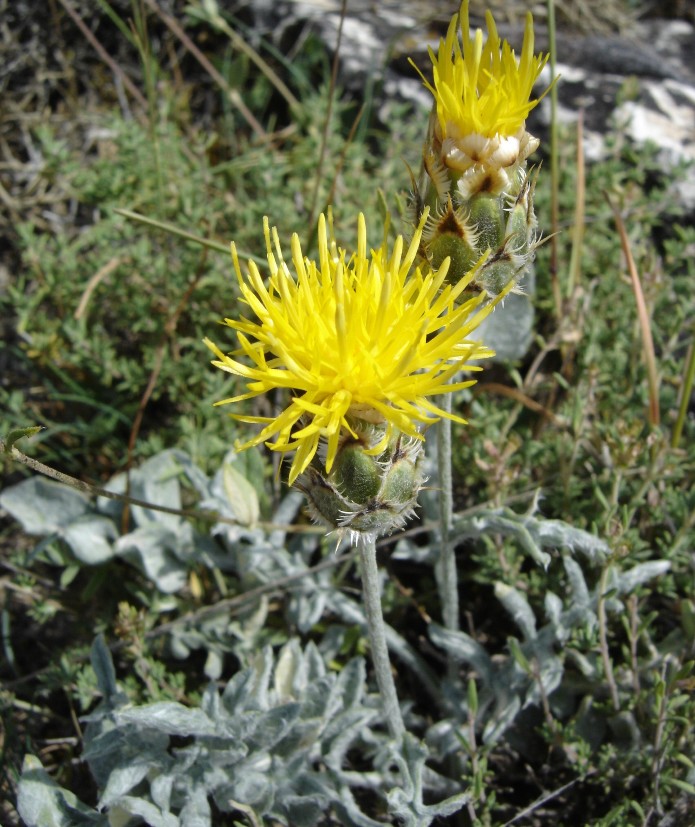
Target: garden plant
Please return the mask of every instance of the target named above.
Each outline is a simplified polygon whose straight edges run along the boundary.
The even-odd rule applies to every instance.
[[[378,89],[366,86],[361,104],[339,87],[340,29],[334,64],[311,36],[291,58],[212,0],[169,9],[151,0],[86,8],[60,0],[59,24],[77,26],[113,77],[113,96],[82,112],[91,85],[66,69],[65,120],[29,121],[18,132],[33,169],[10,198],[17,273],[0,295],[8,326],[2,386],[2,621],[0,821],[28,827],[216,827],[223,825],[575,825],[679,827],[695,824],[695,457],[692,416],[695,224],[670,197],[672,180],[693,170],[665,168],[614,131],[604,160],[585,169],[581,129],[557,123],[553,0],[547,6],[550,54],[536,49],[533,17],[524,4],[522,41],[515,51],[484,7],[452,9],[438,47],[410,65],[432,101],[431,115],[402,101],[377,105]],[[543,142],[526,124],[542,100],[552,119]]]

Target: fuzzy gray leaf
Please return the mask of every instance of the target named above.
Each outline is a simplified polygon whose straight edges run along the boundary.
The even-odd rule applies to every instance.
[[[321,739],[324,746],[323,759],[328,767],[338,772],[345,762],[347,752],[356,739],[366,734],[368,725],[378,717],[377,710],[354,710],[342,714],[330,721],[323,734]]]
[[[96,827],[107,827],[108,823],[107,817],[81,803],[72,792],[62,789],[47,773],[38,758],[29,754],[24,757],[22,772],[18,788],[17,809],[26,827],[81,827],[81,825],[96,825]]]
[[[306,668],[303,655],[297,638],[291,640],[281,649],[276,661],[274,673],[274,688],[277,699],[281,701],[297,697],[298,692],[306,685]]]
[[[303,796],[288,796],[282,800],[282,810],[287,813],[288,823],[294,827],[315,827],[320,821],[322,815],[330,806],[330,802],[325,796],[311,795]]]
[[[89,511],[89,505],[87,497],[69,486],[37,476],[25,480],[0,492],[0,505],[8,511],[14,519],[20,522],[23,528],[28,534],[39,536],[60,533],[62,529]]]
[[[534,291],[525,284],[533,284],[533,277],[525,275],[520,282],[523,292],[510,294],[491,314],[484,319],[477,329],[476,336],[487,346],[491,347],[494,352],[494,361],[502,362],[522,359],[532,342],[534,317],[534,307],[530,294]]]
[[[338,816],[343,824],[347,827],[383,827],[383,822],[378,822],[373,820],[367,816],[359,809],[349,788],[345,785],[340,788],[339,797],[339,801],[332,802]]]
[[[363,658],[354,658],[340,672],[334,685],[331,690],[332,701],[328,708],[332,710],[339,704],[345,710],[356,708],[361,704],[364,694],[366,679],[366,666]]]
[[[98,515],[84,515],[65,527],[62,532],[63,537],[78,560],[89,565],[98,565],[116,556],[113,544],[118,535],[117,529],[112,521],[106,517]]]
[[[99,804],[100,808],[111,806],[119,799],[133,790],[154,768],[151,755],[145,752],[142,756],[130,757],[125,763],[112,769],[105,789],[100,797]]]
[[[563,563],[568,579],[572,596],[572,606],[580,609],[584,611],[590,611],[591,600],[587,584],[580,566],[573,558],[568,555],[563,555]]]
[[[488,685],[492,682],[493,664],[485,649],[470,636],[464,632],[448,630],[435,623],[431,623],[428,627],[428,634],[433,643],[446,651],[453,657],[463,663],[469,663],[480,676],[483,683]]]
[[[120,710],[115,713],[115,720],[117,724],[134,724],[141,728],[152,729],[169,735],[202,737],[220,734],[217,724],[211,720],[202,710],[189,708],[175,702],[165,701],[133,708]]]
[[[563,609],[563,605],[561,600],[558,596],[551,592],[547,592],[544,599],[545,614],[549,621],[556,626],[561,623]]]
[[[153,766],[157,767],[170,760],[166,751],[170,740],[167,735],[153,730],[139,730],[134,727],[114,725],[113,714],[108,714],[97,721],[89,724],[85,732],[85,747],[83,755],[89,764],[91,773],[101,788],[106,788],[111,773],[116,769],[125,765],[131,761],[136,762],[150,760]]]
[[[306,670],[307,683],[311,684],[326,675],[326,666],[322,656],[318,648],[313,641],[310,641],[305,648],[304,655]]]
[[[608,545],[601,539],[590,533],[574,527],[563,521],[546,519],[533,519],[533,529],[543,546],[561,549],[566,548],[572,551],[578,551],[582,553],[593,563],[599,563],[606,559],[610,551]]]
[[[506,508],[481,511],[472,517],[455,519],[451,538],[479,538],[485,535],[495,532],[514,537],[535,562],[546,569],[550,563],[551,557],[542,550],[538,542],[537,533],[533,530],[537,521],[528,515],[518,514]]]
[[[131,484],[138,492],[137,496],[149,503],[175,509],[181,509],[181,495],[179,477],[181,470],[174,451],[166,450],[150,458],[131,474]],[[173,530],[183,521],[179,515],[132,506],[133,514],[138,526],[153,521],[169,526]]]
[[[489,744],[495,743],[513,722],[521,708],[521,701],[519,697],[516,693],[508,693],[503,697],[499,698],[494,714],[486,724],[483,730],[483,739],[484,743]]]
[[[322,616],[326,607],[328,600],[328,596],[321,591],[315,590],[308,594],[300,592],[294,589],[288,610],[288,617],[298,629],[300,632],[307,633],[318,623]]]
[[[258,653],[254,660],[253,669],[255,680],[250,698],[244,703],[248,707],[256,709],[268,709],[270,705],[269,696],[269,687],[274,665],[274,659],[272,650],[270,646],[266,646],[262,651]],[[255,704],[251,706],[251,699]]]
[[[167,526],[156,522],[151,522],[119,538],[115,546],[118,554],[131,559],[138,564],[148,578],[164,593],[173,593],[179,591],[187,582],[187,567],[181,562],[175,552],[177,545],[177,534]]]
[[[220,809],[230,811],[233,807],[233,802],[240,802],[260,813],[264,813],[271,808],[275,799],[275,786],[270,776],[263,772],[252,771],[242,766],[238,768],[229,784],[215,791],[215,800]]]
[[[112,657],[110,651],[106,645],[103,635],[99,634],[95,639],[90,650],[90,661],[96,676],[99,688],[106,701],[110,703],[119,695],[116,680],[116,676]]]
[[[574,527],[560,520],[548,520],[536,517],[531,514],[518,514],[508,508],[483,510],[473,517],[457,518],[454,522],[455,533],[460,537],[480,537],[491,532],[499,532],[506,536],[513,536],[533,559],[546,569],[552,558],[541,549],[566,549],[583,553],[592,563],[599,563],[607,558],[610,549],[603,540],[590,533]]]
[[[213,649],[209,649],[208,652],[203,670],[204,674],[209,680],[214,681],[218,680],[222,675],[224,659],[222,653]]]
[[[223,484],[228,503],[235,517],[241,525],[254,527],[260,515],[260,508],[258,495],[254,487],[237,467],[232,462],[224,462],[222,468]]]
[[[287,703],[271,709],[257,719],[257,724],[252,735],[247,736],[247,742],[251,749],[271,749],[287,736],[300,714],[302,704],[296,703]]]
[[[671,566],[670,562],[665,560],[654,560],[641,563],[625,571],[618,571],[614,568],[611,569],[609,579],[608,589],[617,589],[618,593],[623,594],[630,594],[639,586],[667,572]]]
[[[205,497],[209,493],[210,481],[206,474],[194,463],[189,455],[182,451],[178,450],[171,450],[172,457],[194,487],[200,497]]]
[[[401,787],[391,790],[387,796],[390,813],[407,827],[428,827],[435,818],[454,814],[471,800],[467,794],[459,794],[433,805],[426,805],[423,801],[423,774],[425,770],[425,762],[428,753],[426,747],[407,732],[402,741],[400,754],[394,754],[394,760],[398,764],[403,780]]]
[[[171,800],[175,779],[174,774],[162,772],[150,779],[150,792],[153,803],[161,809],[167,811],[171,809]]]
[[[142,818],[149,827],[185,827],[178,817],[170,813],[163,812],[160,808],[149,802],[143,799],[130,796],[122,796],[117,803],[119,809],[132,816]]]
[[[186,797],[186,802],[179,816],[181,827],[211,827],[212,823],[211,818],[211,811],[207,793],[201,786],[195,786],[188,793]]]
[[[501,582],[497,581],[494,585],[495,594],[518,627],[526,640],[532,640],[537,636],[536,627],[536,620],[532,610],[523,594],[517,590]]]
[[[255,670],[251,669],[247,669],[236,674],[229,680],[222,693],[221,700],[228,715],[239,714],[245,710],[249,702],[253,700],[257,682]]]

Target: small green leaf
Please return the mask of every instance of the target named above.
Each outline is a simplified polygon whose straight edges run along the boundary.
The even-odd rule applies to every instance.
[[[694,796],[695,794],[695,785],[689,783],[680,779],[669,777],[662,777],[662,784],[666,786],[673,786],[685,792],[689,795]]]
[[[475,718],[477,716],[478,708],[478,702],[477,689],[475,680],[471,678],[468,683],[468,705],[471,716]]]
[[[66,567],[61,574],[60,579],[60,584],[61,588],[67,588],[73,581],[80,571],[81,567],[75,564],[73,564]]]
[[[99,634],[95,639],[90,652],[90,661],[96,675],[98,684],[100,690],[107,700],[113,698],[118,692],[116,681],[116,676],[112,658],[109,650],[105,643],[103,635]]]
[[[523,653],[519,641],[515,638],[511,636],[507,638],[507,644],[511,654],[514,659],[527,675],[532,673],[531,665]]]
[[[695,763],[687,756],[682,753],[677,753],[674,757],[676,761],[680,762],[689,769],[695,768]]]
[[[26,437],[28,438],[33,436],[43,430],[43,426],[31,426],[26,428],[14,429],[9,432],[4,443],[4,452],[10,455],[15,443],[19,440]]]
[[[683,600],[681,603],[681,623],[687,638],[690,642],[695,641],[695,603],[690,600]]]

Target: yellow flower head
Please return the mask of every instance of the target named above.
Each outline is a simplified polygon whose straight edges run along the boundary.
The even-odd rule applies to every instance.
[[[433,67],[433,84],[418,70],[427,88],[434,95],[436,111],[435,134],[445,166],[464,172],[473,166],[483,164],[494,169],[509,167],[523,160],[537,148],[539,142],[525,132],[525,119],[548,90],[537,99],[529,100],[533,87],[549,55],[534,55],[534,36],[532,14],[527,14],[521,55],[518,59],[507,41],[500,41],[492,14],[488,11],[486,17],[488,32],[485,42],[479,28],[471,38],[469,25],[468,0],[463,1],[459,15],[453,15],[446,37],[441,40],[437,56],[430,47],[429,52]]]
[[[440,41],[438,56],[429,50],[433,65],[434,85],[424,82],[434,96],[442,137],[460,137],[474,133],[487,137],[515,135],[539,100],[529,100],[534,85],[549,56],[534,55],[534,36],[532,14],[527,14],[521,57],[518,61],[507,41],[500,41],[492,14],[488,11],[486,17],[488,36],[483,44],[483,33],[479,28],[471,39],[469,25],[468,0],[463,1],[460,12],[462,48],[458,38],[458,15],[454,15],[445,39]]]
[[[448,260],[435,272],[414,267],[425,221],[425,213],[404,255],[404,239],[398,237],[390,253],[386,244],[368,252],[364,216],[358,217],[357,250],[352,256],[335,244],[329,219],[321,216],[318,229],[318,263],[303,256],[297,234],[291,240],[293,273],[284,261],[276,229],[263,220],[270,276],[266,284],[254,262],[249,261],[247,275],[243,277],[236,249],[232,244],[233,261],[243,299],[251,316],[224,320],[236,333],[239,347],[228,355],[208,339],[204,340],[217,358],[212,364],[245,380],[246,392],[215,404],[235,403],[283,388],[288,393],[287,406],[274,417],[234,415],[237,420],[264,425],[257,435],[238,450],[269,441],[269,447],[280,452],[296,451],[288,478],[291,485],[313,460],[320,443],[325,444],[325,468],[330,471],[340,445],[341,435],[355,434],[355,419],[384,425],[384,438],[369,453],[382,452],[394,429],[420,440],[419,425],[443,416],[462,422],[461,418],[446,413],[430,400],[433,396],[470,386],[474,381],[449,381],[460,369],[479,370],[467,362],[493,355],[489,349],[467,338],[493,307],[491,303],[482,308],[484,295],[456,304],[475,273],[452,286],[445,282]]]

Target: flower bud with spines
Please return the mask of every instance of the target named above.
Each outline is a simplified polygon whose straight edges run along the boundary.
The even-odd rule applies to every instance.
[[[413,513],[424,478],[420,469],[422,450],[420,441],[406,438],[394,431],[388,440],[384,441],[385,433],[381,427],[370,425],[360,429],[358,425],[353,432],[358,436],[348,436],[339,448],[330,472],[326,472],[317,461],[308,467],[297,483],[306,496],[312,518],[332,529],[350,533],[354,537],[361,534],[385,535],[403,526]],[[384,444],[379,454],[374,451]]]
[[[536,99],[531,99],[532,88],[549,56],[534,53],[533,17],[527,15],[521,54],[518,59],[507,42],[499,38],[492,14],[487,13],[487,39],[481,30],[470,32],[467,0],[463,0],[459,14],[454,16],[436,54],[431,48],[432,82],[415,66],[435,101],[423,150],[423,162],[419,181],[413,183],[414,223],[427,205],[431,216],[421,244],[421,255],[431,263],[441,263],[448,255],[451,259],[448,281],[460,281],[487,252],[485,263],[476,272],[470,285],[497,297],[507,285],[516,286],[531,265],[538,244],[533,199],[535,180],[527,173],[527,160],[540,142],[526,131],[526,117],[548,90]]]
[[[492,297],[498,296],[510,282],[518,283],[535,257],[537,223],[533,207],[533,191],[536,177],[525,176],[517,194],[504,193],[497,195],[481,191],[465,202],[458,198],[455,207],[452,197],[448,196],[437,212],[428,220],[422,240],[422,252],[433,266],[440,266],[447,256],[451,259],[446,281],[455,284],[467,275],[483,257],[487,255],[473,277],[471,287],[486,291]]]

